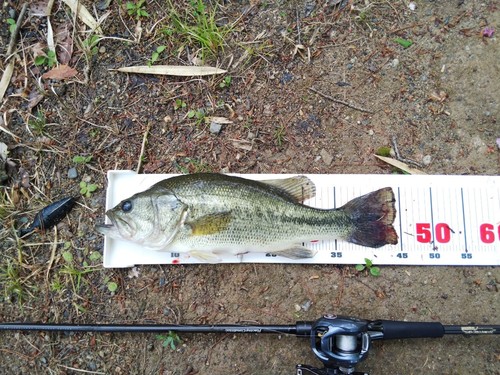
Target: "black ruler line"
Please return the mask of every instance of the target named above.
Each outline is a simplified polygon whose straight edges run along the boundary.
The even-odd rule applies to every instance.
[[[430,209],[431,211],[431,232],[432,234],[431,243],[433,246],[434,249],[435,247],[435,241],[434,243],[435,235],[434,225],[433,210],[433,206],[432,193],[432,189],[433,188],[429,187]]]
[[[398,207],[399,225],[400,239],[399,237],[400,244],[400,248],[402,252],[403,250],[403,238],[402,233],[403,235],[402,229],[402,225],[401,206],[400,191],[400,187],[397,188],[398,200]]]
[[[336,203],[336,188],[334,185],[333,190],[333,199],[334,209],[336,209],[337,208]],[[336,252],[338,250],[337,243],[337,239],[335,239],[334,242],[334,248]]]
[[[466,220],[464,203],[464,199],[463,188],[461,188],[461,197],[462,211],[463,225],[464,229],[463,230],[465,245],[465,252],[468,252],[467,235]]]

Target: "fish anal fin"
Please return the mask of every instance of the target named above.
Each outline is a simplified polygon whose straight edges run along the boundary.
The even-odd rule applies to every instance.
[[[297,245],[298,246],[290,247],[290,248],[274,252],[271,252],[271,254],[285,257],[290,259],[294,259],[294,260],[310,258],[314,257],[317,252],[317,251],[309,249],[305,247]]]
[[[316,193],[316,189],[315,184],[307,177],[302,175],[283,179],[273,179],[260,181],[268,185],[270,185],[283,191],[290,196],[291,199],[295,202],[302,202],[306,200],[314,197]]]
[[[191,221],[186,221],[185,224],[191,227],[191,234],[195,236],[208,235],[218,233],[226,229],[229,225],[231,221],[231,212],[222,212],[220,213],[209,214],[195,219]]]

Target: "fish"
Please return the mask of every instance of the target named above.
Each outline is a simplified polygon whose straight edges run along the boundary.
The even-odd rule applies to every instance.
[[[60,222],[73,208],[76,203],[76,199],[73,197],[66,197],[50,204],[42,209],[36,214],[34,219],[32,223],[26,228],[21,228],[19,231],[19,236],[22,237],[35,231],[35,230],[39,230],[44,231],[54,226]]]
[[[215,263],[220,261],[223,254],[240,255],[251,252],[270,253],[293,259],[312,258],[316,253],[302,244],[308,241],[337,239],[372,248],[376,248],[389,244],[397,244],[398,236],[393,226],[396,213],[394,193],[389,186],[353,199],[338,209],[320,209],[306,205],[302,202],[315,196],[316,190],[314,183],[306,176],[295,176],[287,178],[259,181],[217,173],[195,173],[171,177],[158,182],[149,188],[123,200],[105,214],[112,223],[96,225],[96,230],[105,236],[130,241],[149,249],[187,254],[201,260]]]

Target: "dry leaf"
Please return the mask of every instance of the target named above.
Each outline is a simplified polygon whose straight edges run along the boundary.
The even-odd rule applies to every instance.
[[[0,81],[0,103],[3,99],[3,97],[10,83],[14,68],[15,59],[13,57],[9,62],[5,68]]]
[[[31,16],[40,17],[44,17],[49,16],[47,7],[48,5],[48,0],[44,0],[46,1],[41,1],[32,3],[29,8],[30,14]]]
[[[76,69],[72,68],[67,65],[58,65],[60,66],[54,68],[47,72],[42,75],[42,78],[47,79],[62,80],[73,77],[78,73]]]
[[[185,66],[163,65],[156,65],[154,66],[138,66],[124,67],[116,69],[110,69],[128,73],[151,74],[161,75],[178,76],[203,76],[221,74],[225,73],[228,71],[219,68],[204,66]]]
[[[417,169],[413,168],[409,166],[405,163],[398,161],[398,160],[387,157],[381,156],[374,154],[377,158],[401,170],[410,174],[422,174],[420,175],[427,174]]]
[[[29,93],[28,100],[28,110],[31,111],[35,106],[41,102],[44,97],[44,96],[38,89],[34,89]]]
[[[84,23],[88,26],[93,30],[97,32],[102,34],[102,31],[100,27],[98,22],[94,19],[88,10],[83,6],[79,0],[62,0],[65,4],[69,6],[73,13],[76,13],[83,23]]]
[[[253,147],[253,145],[251,141],[240,139],[242,140],[235,139],[231,139],[233,147],[241,149],[248,151],[251,151]]]
[[[55,31],[55,35],[56,43],[58,47],[58,59],[61,64],[65,64],[67,65],[70,61],[72,56],[73,50],[73,40],[70,31],[69,24],[65,23],[57,26]]]
[[[206,117],[206,121],[207,123],[214,122],[220,124],[231,124],[234,122],[225,117],[212,116],[208,116]]]

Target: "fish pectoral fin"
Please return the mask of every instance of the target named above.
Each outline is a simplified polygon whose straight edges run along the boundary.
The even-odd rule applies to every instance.
[[[273,179],[260,181],[262,182],[284,191],[286,194],[290,195],[290,198],[295,202],[303,202],[303,201],[314,197],[316,193],[316,189],[315,185],[308,177],[304,176],[295,176],[290,178],[280,179]]]
[[[310,258],[314,257],[317,252],[317,251],[309,249],[305,247],[298,245],[293,247],[275,252],[271,252],[271,254],[285,257],[291,259],[299,259]]]
[[[197,250],[189,251],[189,255],[192,256],[197,259],[208,263],[218,263],[222,262],[222,259],[217,255],[210,252],[206,252]]]
[[[191,234],[195,236],[207,235],[212,234],[218,233],[224,230],[229,226],[231,219],[231,212],[224,212],[220,213],[209,214],[195,219],[191,221],[186,221],[185,224],[191,227]]]

